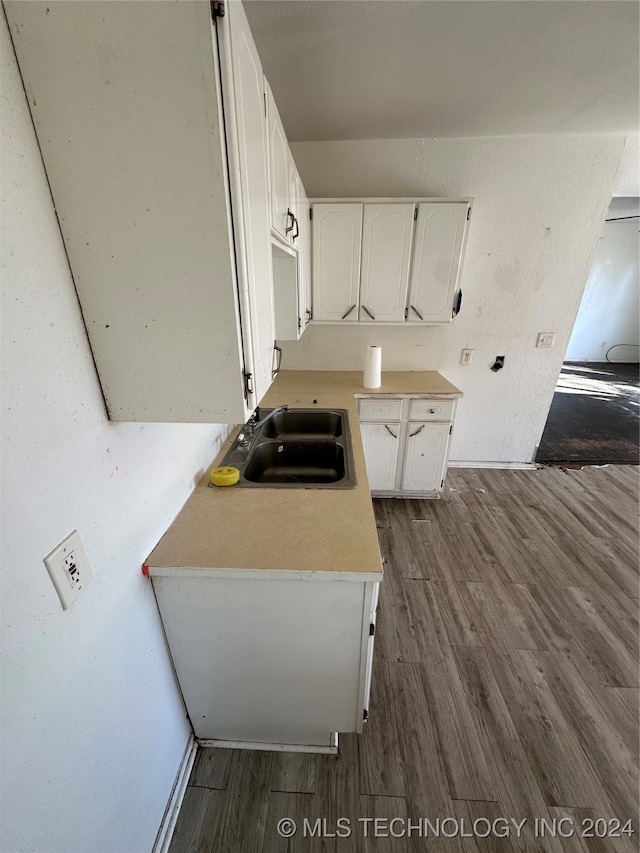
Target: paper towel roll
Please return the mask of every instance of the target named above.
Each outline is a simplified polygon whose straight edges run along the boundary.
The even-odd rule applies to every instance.
[[[381,346],[368,346],[365,352],[365,362],[363,383],[365,388],[372,389],[378,389],[381,385]]]

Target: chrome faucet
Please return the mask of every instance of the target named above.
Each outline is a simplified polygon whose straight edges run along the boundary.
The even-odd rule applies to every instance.
[[[272,410],[264,419],[260,420],[260,408],[256,406],[256,409],[244,426],[236,441],[239,447],[247,448],[251,442],[256,432],[260,429],[273,417],[279,413],[290,409],[290,405],[283,405]]]
[[[284,411],[288,411],[291,407],[288,405],[284,405],[274,409],[262,420],[260,420],[260,416],[259,407],[257,407],[256,411],[252,417],[256,418],[255,422],[255,426],[262,427],[277,414]]]

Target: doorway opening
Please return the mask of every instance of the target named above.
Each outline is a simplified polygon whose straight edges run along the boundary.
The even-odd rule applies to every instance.
[[[611,464],[639,464],[639,419],[640,407],[639,384],[640,336],[638,242],[640,215],[640,198],[613,198],[610,206],[580,307],[535,461],[550,465]]]

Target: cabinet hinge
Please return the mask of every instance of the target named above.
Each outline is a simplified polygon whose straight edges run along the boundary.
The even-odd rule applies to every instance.
[[[253,380],[252,373],[244,371],[243,373],[244,393],[244,397],[246,401],[250,394],[254,394]]]
[[[441,481],[441,484],[440,488],[443,489],[444,483],[444,477]]]
[[[265,119],[267,116],[267,105],[266,92],[263,92],[264,107],[264,111]]]
[[[413,218],[415,222],[417,219],[418,214],[418,210],[417,205],[414,209],[414,214]]]
[[[309,217],[311,221],[313,218],[313,210],[311,207],[309,210]]]
[[[409,311],[408,307],[406,307],[404,313],[404,319],[407,320],[408,318],[408,311]]]
[[[468,222],[470,218],[470,216],[471,208],[469,207],[468,207],[467,212],[467,216],[466,218]]]
[[[366,708],[363,712],[363,721],[366,722],[368,721],[368,711]]]
[[[225,17],[225,3],[221,0],[212,0],[210,1],[212,19],[214,22],[217,17]]]
[[[375,625],[374,623],[370,623],[369,630],[369,635],[370,637],[375,635]]]
[[[449,433],[451,436],[452,432],[452,424],[450,426]]]

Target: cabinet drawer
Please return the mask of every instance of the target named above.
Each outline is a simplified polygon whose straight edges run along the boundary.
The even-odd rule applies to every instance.
[[[410,404],[409,420],[434,421],[447,421],[452,419],[455,400],[413,400]]]
[[[373,400],[361,399],[359,405],[359,416],[361,421],[400,421],[402,404],[402,400]]]

